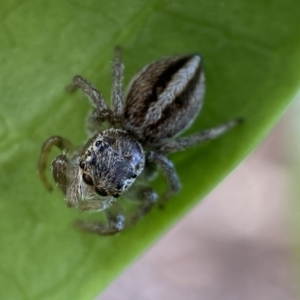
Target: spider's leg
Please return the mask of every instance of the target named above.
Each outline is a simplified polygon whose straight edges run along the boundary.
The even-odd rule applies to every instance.
[[[185,150],[185,149],[202,143],[202,142],[214,139],[222,135],[237,125],[242,123],[244,119],[238,118],[239,119],[232,120],[226,123],[220,125],[216,127],[199,132],[187,137],[184,137],[168,141],[164,144],[158,148],[158,151],[165,154]]]
[[[120,47],[116,46],[114,52],[114,57],[112,71],[112,83],[113,81],[112,90],[112,108],[114,116],[119,121],[121,117],[123,112],[123,92],[122,88],[123,80],[123,74],[124,66],[121,60],[121,51]]]
[[[122,211],[118,205],[114,204],[112,207],[105,210],[106,217],[108,222],[106,223],[95,221],[80,221],[82,220],[75,221],[74,226],[81,230],[82,230],[100,235],[112,235],[117,233],[123,230],[125,226],[125,217]],[[90,210],[97,210],[97,203],[100,203],[95,201],[94,204],[94,208],[91,202],[89,206]]]
[[[166,177],[168,182],[168,188],[162,197],[161,201],[160,199],[160,204],[163,205],[165,201],[173,195],[177,193],[178,193],[181,188],[181,186],[180,181],[175,168],[173,164],[170,160],[168,160],[166,156],[160,153],[153,151],[151,151],[148,156],[147,158],[149,161],[154,163],[161,168],[162,171]]]
[[[71,142],[67,139],[60,136],[53,136],[46,140],[42,146],[41,152],[38,164],[38,167],[39,175],[46,188],[50,191],[52,191],[52,186],[48,180],[45,173],[46,170],[49,157],[52,147],[55,146],[61,150],[62,151],[67,151],[73,149],[73,146]],[[57,175],[58,180],[61,175]],[[53,174],[54,178],[55,180],[55,174]],[[67,161],[64,162],[67,163]]]
[[[80,76],[76,75],[73,79],[72,83],[67,88],[68,91],[72,92],[78,89],[81,89],[88,97],[91,100],[92,104],[95,108],[96,113],[98,122],[111,121],[113,116],[111,109],[108,107],[103,96],[102,95],[95,87],[86,80]]]
[[[130,217],[129,217],[127,223],[126,221],[126,226],[131,226],[138,222],[143,216],[150,212],[152,208],[155,204],[157,201],[158,196],[156,192],[150,187],[145,185],[140,185],[142,186],[133,186],[129,191],[127,195],[129,199],[134,201],[138,203],[138,205],[136,209]]]

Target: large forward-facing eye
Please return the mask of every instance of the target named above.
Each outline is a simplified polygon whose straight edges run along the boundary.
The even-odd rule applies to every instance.
[[[84,161],[81,160],[79,163],[79,167],[82,169],[84,169],[85,165]]]
[[[96,186],[95,190],[98,195],[103,196],[103,197],[108,196],[108,194],[104,189],[100,188],[97,188]]]
[[[98,140],[95,142],[95,146],[101,151],[103,151],[109,147],[109,144],[104,142],[100,140]]]
[[[91,177],[92,176],[90,176],[85,173],[82,175],[82,178],[85,184],[89,185],[93,185],[93,181]]]

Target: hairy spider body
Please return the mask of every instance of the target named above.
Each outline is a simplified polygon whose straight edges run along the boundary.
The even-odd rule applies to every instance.
[[[183,56],[167,58],[153,63],[147,66],[134,78],[129,86],[129,91],[126,98],[123,119],[123,125],[125,129],[138,139],[142,143],[150,144],[160,142],[164,139],[173,137],[190,125],[198,113],[203,101],[203,97],[205,89],[205,84],[204,73],[202,69],[201,59],[199,55],[191,55],[187,56]]]
[[[76,149],[71,142],[64,138],[59,136],[50,137],[43,145],[39,163],[39,174],[46,187],[51,191],[52,188],[45,175],[48,157],[52,147],[56,146],[61,150],[67,152],[56,157],[52,162],[52,173],[54,181],[66,196],[68,206],[90,211],[105,210],[109,223],[78,221],[76,224],[79,228],[102,235],[108,235],[116,233],[139,220],[143,215],[150,211],[158,197],[155,191],[143,182],[140,178],[149,179],[157,165],[161,168],[168,181],[168,189],[160,198],[161,204],[172,195],[180,190],[180,181],[173,165],[166,157],[168,153],[180,151],[203,142],[220,136],[238,123],[239,119],[233,120],[214,128],[200,132],[188,137],[174,138],[191,124],[201,108],[205,89],[205,81],[201,57],[197,54],[165,58],[147,65],[133,78],[130,84],[124,102],[122,93],[123,71],[123,65],[121,61],[120,49],[116,46],[113,67],[112,110],[108,107],[101,93],[80,76],[75,76],[69,90],[81,89],[90,99],[94,107],[88,119],[88,129],[92,136],[80,150]],[[131,217],[126,220],[121,210],[113,213],[109,210],[114,200],[124,194],[140,203]],[[108,122],[111,128],[103,130],[103,122]]]

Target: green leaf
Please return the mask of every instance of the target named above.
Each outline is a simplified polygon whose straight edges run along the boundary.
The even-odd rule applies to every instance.
[[[80,1],[2,0],[0,14],[0,77],[1,106],[0,111],[0,159],[1,169],[0,186],[1,190],[0,211],[0,299],[91,299],[111,282],[118,274],[141,254],[234,168],[263,139],[291,101],[299,88],[300,78],[300,4],[295,0],[214,1],[210,0],[168,1],[140,1],[136,0],[110,1],[98,0]],[[105,238],[77,231],[71,225],[73,220],[91,216],[67,208],[60,192],[48,193],[37,176],[37,163],[41,146],[45,139],[54,134],[64,135],[79,145],[87,138],[84,124],[90,105],[81,94],[67,95],[64,89],[74,75],[79,74],[92,81],[109,100],[110,93],[110,70],[113,46],[122,44],[126,82],[145,64],[158,58],[172,54],[200,52],[203,56],[205,63],[207,86],[205,105],[199,117],[186,134],[217,125],[238,116],[245,117],[245,123],[219,139],[182,153],[172,155],[183,184],[182,192],[169,202],[164,211],[155,209],[136,226],[114,237]]]

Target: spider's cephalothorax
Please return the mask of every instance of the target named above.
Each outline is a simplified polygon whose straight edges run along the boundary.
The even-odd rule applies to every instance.
[[[127,191],[132,184],[142,171],[144,167],[145,157],[142,147],[134,138],[125,131],[118,129],[109,129],[101,132],[92,137],[88,142],[82,154],[79,156],[78,189],[77,193],[86,185],[90,186],[94,193],[94,198],[97,199],[98,195],[104,197],[112,197],[117,198],[126,191]],[[84,192],[80,197],[84,199]]]
[[[112,109],[108,107],[101,93],[80,76],[75,76],[69,90],[81,89],[90,99],[94,107],[88,119],[88,129],[92,136],[81,149],[74,147],[70,141],[60,136],[52,136],[43,144],[39,164],[39,174],[46,187],[51,191],[52,187],[45,175],[49,153],[54,145],[65,153],[56,157],[52,162],[52,174],[55,182],[66,196],[68,206],[90,211],[106,210],[108,223],[81,221],[76,222],[77,227],[85,230],[103,235],[110,235],[118,232],[126,226],[134,223],[150,210],[158,198],[157,193],[144,183],[152,174],[156,166],[160,167],[167,179],[169,188],[160,198],[161,204],[172,195],[180,191],[180,181],[172,162],[167,159],[167,153],[180,151],[203,142],[220,136],[238,123],[240,119],[233,120],[213,128],[192,135],[188,137],[173,138],[179,133],[186,129],[194,120],[202,106],[205,89],[205,81],[201,57],[197,54],[165,58],[150,64],[143,68],[133,79],[130,84],[124,102],[122,93],[123,71],[123,66],[120,55],[120,49],[116,46],[113,67]],[[113,202],[122,195],[126,195],[129,199],[137,200],[139,204],[135,212],[126,220],[121,210],[110,210],[110,206],[117,206]],[[102,126],[104,122],[110,124],[111,128],[104,130]]]

